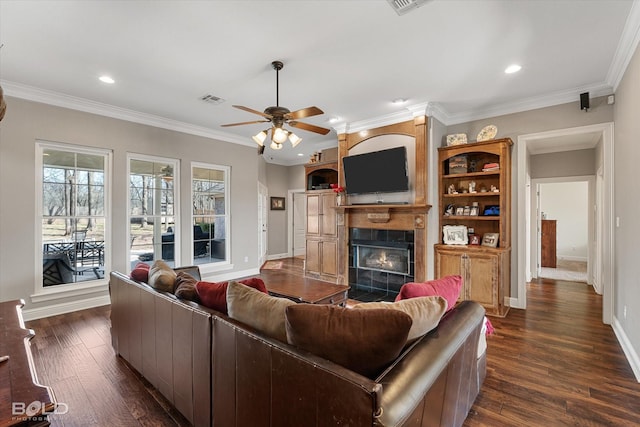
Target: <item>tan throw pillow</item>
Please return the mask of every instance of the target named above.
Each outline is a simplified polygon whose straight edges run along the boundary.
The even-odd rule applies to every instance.
[[[228,312],[229,316],[271,337],[279,340],[283,342],[287,341],[285,322],[285,310],[288,306],[297,304],[285,298],[280,298],[271,296],[260,291],[235,281],[229,281],[226,293],[226,297]]]
[[[428,297],[420,297],[403,300],[392,303],[379,302],[361,303],[354,306],[354,309],[392,309],[399,310],[407,314],[411,317],[413,322],[406,341],[410,342],[424,335],[436,327],[447,309],[447,303],[446,299],[440,296],[430,296]]]
[[[372,379],[396,359],[405,345],[412,321],[410,316],[398,310],[379,309],[357,310],[331,305],[297,304],[286,308],[286,327],[288,343],[336,363]]]
[[[177,275],[169,265],[162,260],[155,260],[149,271],[149,275],[148,284],[152,287],[159,291],[174,292],[175,280]]]

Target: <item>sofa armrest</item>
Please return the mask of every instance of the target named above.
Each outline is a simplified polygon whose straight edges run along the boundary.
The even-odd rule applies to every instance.
[[[479,303],[464,300],[442,318],[438,327],[412,345],[410,349],[381,375],[378,380],[382,385],[384,391],[381,404],[383,411],[378,420],[378,426],[428,425],[443,426],[461,426],[477,394],[477,347],[485,311]]]

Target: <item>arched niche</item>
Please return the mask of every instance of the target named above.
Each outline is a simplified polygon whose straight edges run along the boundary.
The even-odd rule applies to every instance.
[[[420,116],[411,120],[368,130],[339,135],[339,149],[338,174],[340,185],[345,186],[342,159],[346,156],[382,150],[402,146],[407,147],[407,157],[410,192],[402,196],[392,195],[399,200],[389,200],[393,202],[407,202],[412,205],[426,205],[427,196],[427,116]],[[359,198],[358,203],[375,202],[375,195],[364,195],[360,196],[353,196]],[[404,201],[398,198],[404,196]]]

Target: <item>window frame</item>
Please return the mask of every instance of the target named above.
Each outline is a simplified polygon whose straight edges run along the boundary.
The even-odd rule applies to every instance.
[[[131,184],[130,180],[131,172],[131,161],[134,160],[146,162],[169,163],[173,168],[173,195],[174,239],[173,243],[174,257],[173,259],[174,267],[182,266],[181,259],[182,256],[181,247],[180,196],[180,160],[175,158],[162,157],[136,153],[127,153],[126,164],[126,230],[126,242],[131,242],[131,196],[130,198]],[[126,256],[126,272],[129,273],[132,269],[131,251],[132,245],[127,243]],[[163,216],[154,214],[149,216]]]
[[[224,190],[224,196],[225,204],[224,215],[215,215],[224,217],[225,229],[225,261],[211,262],[198,264],[200,270],[203,276],[212,273],[233,268],[233,264],[231,264],[231,218],[230,211],[231,203],[230,199],[231,177],[231,166],[200,162],[191,162],[190,169],[190,182],[189,182],[191,206],[190,211],[190,225],[195,224],[195,217],[200,215],[194,215],[193,205],[194,195],[193,187],[194,177],[194,169],[197,168],[214,170],[223,172],[225,185]],[[190,226],[190,242],[194,242],[194,235],[193,226]],[[193,251],[189,251],[191,255],[190,260],[191,265],[195,264],[195,259]]]
[[[35,246],[34,250],[35,270],[34,294],[30,295],[32,302],[36,303],[56,299],[98,292],[108,289],[108,273],[111,269],[112,261],[112,242],[111,238],[112,220],[112,176],[113,150],[107,149],[42,140],[36,140],[35,149],[36,158],[35,183]],[[43,282],[43,244],[44,244],[42,223],[46,218],[43,212],[43,195],[44,187],[43,182],[44,154],[45,150],[53,150],[69,152],[75,154],[84,154],[98,156],[102,156],[104,160],[104,257],[104,277],[96,279],[44,287]]]

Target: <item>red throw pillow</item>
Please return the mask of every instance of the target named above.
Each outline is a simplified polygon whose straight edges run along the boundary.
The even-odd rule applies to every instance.
[[[150,269],[150,265],[140,262],[133,269],[130,274],[130,278],[137,281],[144,282],[148,282],[149,271]]]
[[[215,282],[198,281],[195,286],[196,292],[200,298],[201,304],[205,306],[228,315],[228,311],[226,297],[228,283],[227,281],[215,283]],[[258,278],[250,278],[238,281],[238,282],[267,294],[268,294],[266,287],[262,279]]]
[[[395,301],[412,298],[426,296],[443,296],[447,301],[447,312],[455,306],[460,294],[462,286],[462,277],[458,275],[453,275],[421,283],[407,283],[402,286],[398,295]]]

